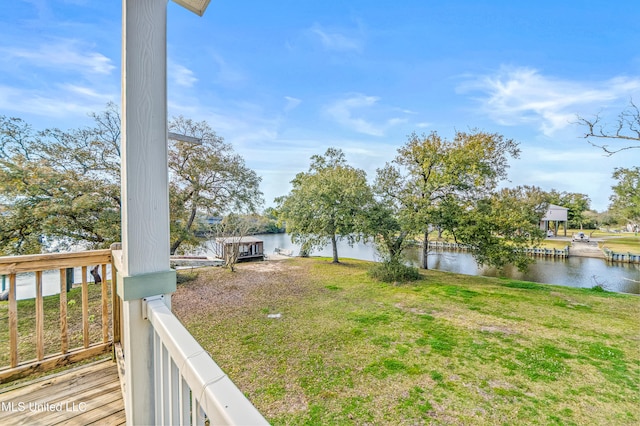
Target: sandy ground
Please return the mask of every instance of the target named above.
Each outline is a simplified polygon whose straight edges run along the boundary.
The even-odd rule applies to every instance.
[[[583,257],[601,258],[605,258],[605,256],[601,249],[599,249],[597,243],[593,242],[591,243],[577,242],[572,243],[569,250],[570,256]]]

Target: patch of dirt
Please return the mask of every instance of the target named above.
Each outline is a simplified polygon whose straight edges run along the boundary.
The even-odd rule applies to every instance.
[[[491,325],[482,325],[479,327],[480,331],[494,333],[499,333],[507,335],[517,334],[518,333],[506,327]]]
[[[426,315],[429,313],[425,311],[417,308],[409,307],[404,306],[402,303],[396,303],[394,306],[399,309],[408,312],[418,315]]]
[[[303,278],[306,274],[302,268],[291,264],[286,260],[243,263],[236,265],[236,272],[231,272],[227,269],[220,267],[204,268],[197,270],[197,277],[178,286],[177,290],[172,296],[172,310],[182,321],[187,321],[194,316],[200,316],[215,313],[217,317],[241,314],[245,308],[260,306],[267,308],[277,304],[287,297],[298,297],[308,291]]]

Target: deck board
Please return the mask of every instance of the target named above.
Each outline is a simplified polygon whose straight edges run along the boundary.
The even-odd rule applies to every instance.
[[[0,392],[0,425],[64,424],[89,424],[93,423],[115,425],[125,424],[124,404],[116,364],[108,360],[75,369],[65,373],[45,378]]]

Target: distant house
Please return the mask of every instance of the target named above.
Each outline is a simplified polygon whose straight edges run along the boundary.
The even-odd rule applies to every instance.
[[[255,260],[264,260],[264,241],[257,238],[248,236],[242,237],[235,237],[215,238],[215,250],[216,256],[224,260],[237,256],[236,261]]]
[[[545,231],[548,231],[550,228],[550,223],[553,222],[554,231],[554,235],[557,235],[558,230],[560,222],[564,222],[564,236],[567,237],[566,230],[567,232],[568,210],[570,209],[559,206],[553,204],[549,204],[548,210],[540,222],[540,228]]]

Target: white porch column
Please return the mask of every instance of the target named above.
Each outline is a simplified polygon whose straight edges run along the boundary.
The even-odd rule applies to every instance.
[[[122,229],[123,269],[118,284],[118,293],[124,301],[123,305],[126,394],[125,404],[127,424],[154,424],[152,334],[150,323],[142,317],[142,298],[176,291],[175,272],[169,267],[169,216],[167,150],[166,59],[166,20],[167,0],[123,0],[122,109]],[[169,297],[164,297],[170,305]]]

